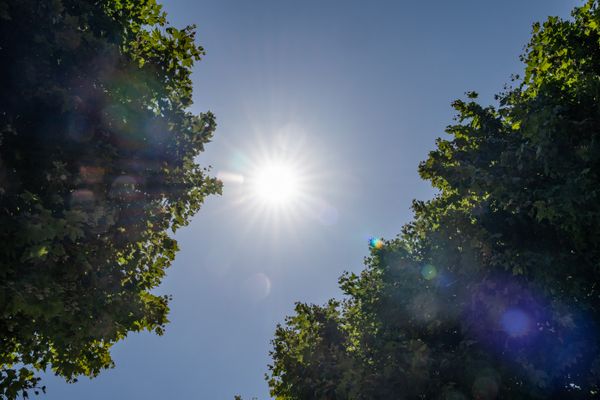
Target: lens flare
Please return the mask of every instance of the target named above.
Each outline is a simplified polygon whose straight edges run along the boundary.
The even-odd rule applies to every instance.
[[[431,264],[425,264],[421,269],[421,273],[422,277],[426,280],[432,280],[436,278],[438,273],[436,267]]]
[[[219,171],[217,174],[217,179],[225,183],[228,183],[243,184],[245,179],[243,175],[241,174],[236,173],[227,171]]]
[[[337,209],[333,206],[322,200],[318,200],[312,209],[312,214],[322,225],[327,226],[332,226],[336,224],[339,218],[339,214]]]
[[[78,207],[80,208],[93,207],[95,200],[95,195],[93,191],[86,189],[80,189],[72,192],[70,201],[71,207],[77,208]]]
[[[526,313],[521,310],[517,309],[507,309],[502,316],[500,322],[502,328],[509,336],[514,337],[520,337],[525,335],[529,332],[531,328],[532,322],[530,318]]]
[[[498,381],[494,376],[482,374],[482,376],[477,377],[473,383],[472,392],[474,399],[489,400],[493,400],[497,398],[498,393],[499,389],[499,385]]]
[[[255,301],[259,301],[264,299],[270,295],[272,285],[271,280],[266,274],[262,273],[255,273],[246,279],[242,286],[243,293],[248,300]]]
[[[372,248],[377,249],[381,249],[384,245],[384,244],[383,240],[378,238],[373,237],[369,239],[369,246]]]

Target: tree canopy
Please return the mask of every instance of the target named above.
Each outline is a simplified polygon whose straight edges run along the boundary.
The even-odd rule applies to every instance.
[[[219,193],[222,186],[194,161],[214,132],[216,122],[211,112],[195,115],[187,111],[192,102],[191,66],[205,53],[195,42],[194,26],[177,29],[168,23],[164,12],[155,0],[0,0],[0,168],[0,397],[13,398],[39,387],[36,371],[49,369],[72,383],[79,374],[92,377],[113,364],[110,355],[111,346],[132,331],[148,330],[161,334],[167,321],[169,297],[152,294],[174,257],[178,246],[170,233],[187,224],[207,195]]]
[[[268,378],[272,395],[279,399],[530,399],[534,398],[583,399],[600,397],[600,245],[600,2],[593,0],[574,10],[570,20],[553,17],[535,26],[523,57],[525,74],[497,96],[498,106],[480,106],[475,92],[454,103],[456,121],[446,129],[450,138],[440,140],[418,172],[440,191],[432,200],[413,202],[414,220],[403,227],[401,235],[391,240],[373,239],[365,269],[359,274],[346,273],[339,279],[345,298],[320,306],[297,303],[295,313],[276,329]]]

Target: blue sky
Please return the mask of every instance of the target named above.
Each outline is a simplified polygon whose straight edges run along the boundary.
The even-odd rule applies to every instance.
[[[194,69],[195,111],[213,110],[219,123],[215,138],[198,161],[213,168],[213,173],[246,175],[268,155],[298,162],[305,181],[307,200],[275,212],[247,201],[248,184],[226,182],[223,196],[210,198],[189,226],[177,233],[181,250],[158,293],[172,293],[170,323],[163,337],[136,333],[114,347],[116,367],[93,380],[83,379],[73,386],[53,377],[45,377],[49,399],[232,399],[234,394],[269,399],[264,377],[273,329],[292,309],[295,301],[321,303],[340,294],[336,280],[343,271],[360,271],[370,236],[394,237],[411,217],[410,206],[412,198],[427,199],[434,194],[428,183],[418,179],[417,166],[452,121],[451,101],[471,90],[479,91],[483,102],[490,103],[512,74],[523,71],[518,57],[529,36],[532,23],[553,14],[566,17],[579,0],[460,0],[450,1],[256,0],[172,0],[162,1],[174,25],[198,24],[198,39],[208,54]]]

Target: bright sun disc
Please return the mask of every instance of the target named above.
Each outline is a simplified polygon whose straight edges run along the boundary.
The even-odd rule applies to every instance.
[[[255,195],[264,203],[272,205],[283,205],[288,203],[296,198],[299,192],[298,175],[290,166],[282,163],[271,163],[258,168],[254,187]]]

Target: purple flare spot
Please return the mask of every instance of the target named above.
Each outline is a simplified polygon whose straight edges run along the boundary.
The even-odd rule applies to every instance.
[[[521,310],[517,309],[507,309],[502,316],[500,322],[502,328],[509,336],[514,337],[520,337],[525,335],[529,333],[531,326],[531,320],[527,314]]]

